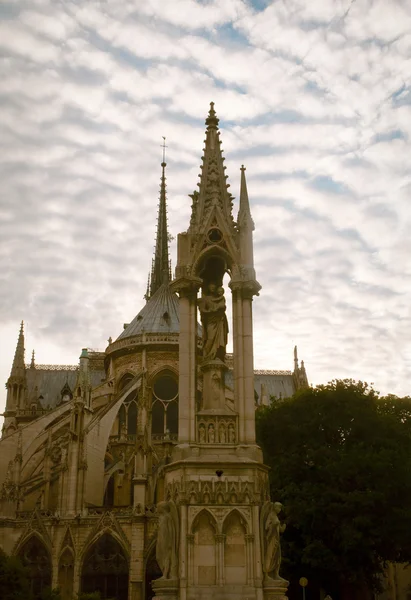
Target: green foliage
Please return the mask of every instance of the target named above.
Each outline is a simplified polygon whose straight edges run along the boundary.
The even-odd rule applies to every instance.
[[[6,555],[0,548],[0,596],[1,600],[28,600],[30,597],[30,584],[27,569],[23,566],[18,558]]]
[[[365,383],[343,380],[304,390],[286,401],[274,401],[270,407],[259,410],[257,414],[257,435],[264,452],[265,461],[271,468],[271,491],[273,499],[283,502],[287,517],[287,529],[283,537],[284,573],[293,579],[303,575],[322,584],[329,590],[337,590],[341,582],[378,589],[379,576],[386,561],[409,562],[411,558],[411,404],[411,398],[400,399],[393,396],[379,398],[377,393]]]
[[[42,591],[42,592],[40,596],[40,600],[61,600],[61,593],[59,589],[57,588],[53,589],[51,588],[47,588]]]
[[[99,591],[95,591],[95,592],[86,593],[82,592],[81,591],[78,595],[78,600],[100,600],[101,598],[100,592]]]

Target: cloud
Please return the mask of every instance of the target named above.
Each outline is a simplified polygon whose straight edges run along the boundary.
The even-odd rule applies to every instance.
[[[5,3],[0,6],[0,240],[0,333],[2,337],[0,371],[5,382],[11,367],[20,319],[27,321],[27,349],[36,346],[38,362],[76,363],[82,346],[105,348],[107,337],[116,337],[141,308],[155,237],[162,136],[167,138],[168,227],[174,236],[188,227],[191,201],[188,195],[196,188],[204,137],[204,121],[211,99],[216,103],[231,192],[238,197],[240,164],[246,164],[250,199],[255,223],[255,256],[257,275],[264,289],[255,301],[255,366],[262,368],[291,368],[293,345],[297,343],[313,384],[350,376],[374,382],[380,391],[407,394],[411,367],[411,235],[411,107],[409,82],[411,74],[411,9],[407,2],[328,0],[276,2],[176,0],[172,3],[138,0],[77,3],[38,0]],[[173,240],[171,250],[174,264],[177,244]]]

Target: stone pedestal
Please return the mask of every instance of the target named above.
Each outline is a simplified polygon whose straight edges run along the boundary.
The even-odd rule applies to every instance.
[[[179,579],[165,579],[161,578],[152,582],[152,588],[155,594],[154,600],[178,600],[179,590]]]
[[[266,577],[263,582],[263,594],[264,600],[287,600],[287,591],[289,582],[283,579],[274,580]]]
[[[212,409],[223,409],[225,405],[225,373],[228,368],[221,360],[218,359],[205,362],[201,365],[201,370],[203,373],[203,409],[207,410]]]

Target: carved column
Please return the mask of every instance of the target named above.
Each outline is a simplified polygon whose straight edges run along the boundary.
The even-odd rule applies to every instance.
[[[260,527],[259,506],[260,505],[256,504],[252,506],[252,515],[254,535],[254,585],[257,589],[257,600],[262,600],[263,597],[262,588],[263,575],[262,570],[261,544],[260,535]]]
[[[233,347],[234,369],[234,396],[235,408],[239,414],[238,433],[238,442],[244,441],[244,397],[243,374],[243,330],[241,294],[238,285],[232,282],[230,286],[232,290],[232,304],[233,326]]]
[[[225,582],[224,557],[224,547],[226,536],[225,534],[215,534],[216,548],[216,582],[218,586],[223,586]]]
[[[183,278],[176,279],[172,284],[171,289],[179,293],[180,323],[179,346],[179,443],[186,443],[195,442],[195,408],[196,386],[196,360],[197,328],[197,294],[202,280],[198,278]]]
[[[251,444],[255,443],[255,411],[254,388],[254,371],[253,348],[253,336],[252,307],[253,291],[248,288],[242,289],[242,306],[243,328],[243,374],[244,396],[244,441]]]
[[[193,586],[194,584],[194,546],[195,537],[194,534],[187,534],[186,538],[188,547],[188,566],[187,570],[188,578],[188,582],[189,586]]]
[[[180,534],[180,553],[179,558],[180,588],[180,593],[179,600],[186,600],[187,590],[187,528],[188,509],[186,501],[180,503],[180,521],[181,525]]]
[[[253,584],[254,567],[253,560],[253,555],[254,535],[250,534],[245,535],[246,547],[247,572],[247,585],[252,586]]]

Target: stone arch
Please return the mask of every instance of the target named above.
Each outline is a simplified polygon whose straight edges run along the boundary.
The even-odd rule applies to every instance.
[[[231,276],[233,271],[234,263],[233,259],[229,251],[223,246],[217,246],[213,245],[206,248],[198,255],[192,267],[192,272],[195,277],[200,277],[205,265],[210,258],[216,258],[224,261],[225,265],[222,275],[226,272]]]
[[[116,600],[127,600],[128,596],[129,564],[129,558],[128,553],[118,536],[112,530],[104,530],[94,538],[83,551],[81,565],[81,591],[85,593],[90,593],[95,591],[99,591],[102,599],[116,598]]]
[[[228,514],[224,520],[222,528],[224,539],[224,579],[227,584],[238,585],[245,585],[247,582],[247,547],[246,543],[247,527],[247,522],[243,515],[238,510],[234,509]]]
[[[193,521],[191,528],[193,543],[191,550],[191,567],[192,577],[194,585],[204,586],[217,585],[217,563],[218,559],[217,555],[216,538],[218,529],[216,521],[214,517],[207,509],[203,509],[198,514]]]
[[[127,371],[128,372],[123,373],[118,382],[117,387],[117,393],[121,392],[128,384],[129,383],[134,379],[135,375],[135,374],[132,373]]]
[[[73,548],[66,546],[64,547],[60,555],[58,565],[58,585],[61,595],[61,600],[71,600],[73,596],[74,578],[74,562],[75,560]]]
[[[43,539],[35,531],[23,540],[17,549],[16,554],[20,559],[22,563],[29,571],[29,578],[33,600],[37,600],[45,589],[51,587],[52,579],[52,566],[50,549]]]

